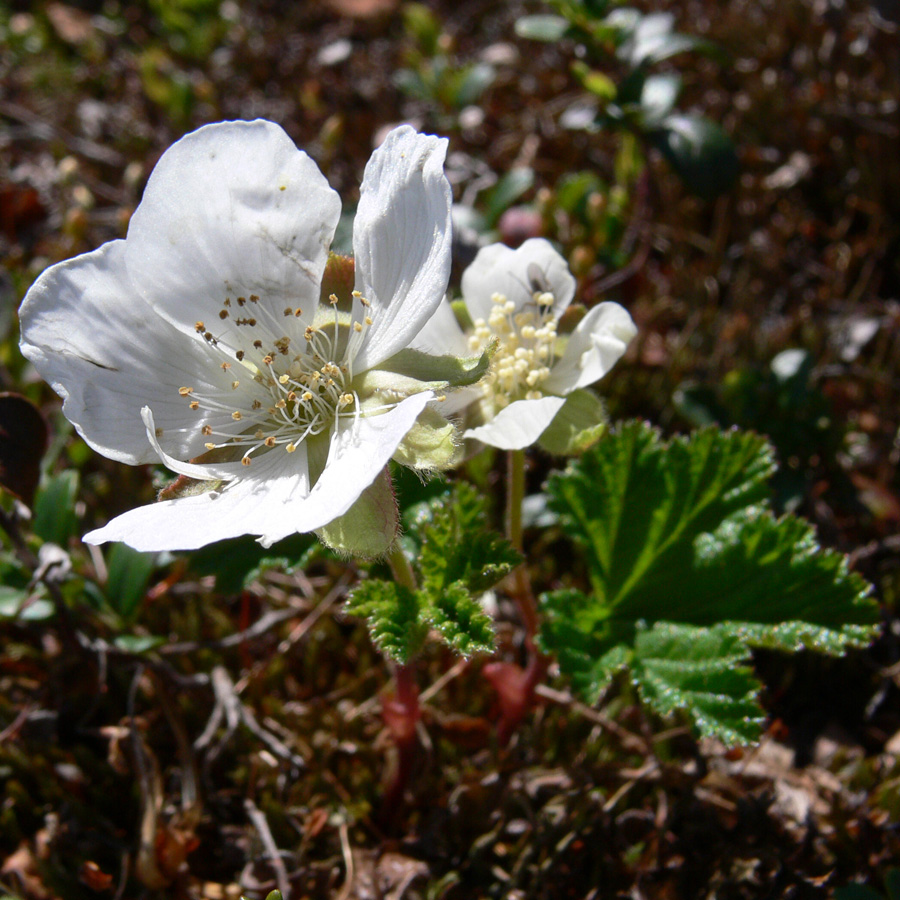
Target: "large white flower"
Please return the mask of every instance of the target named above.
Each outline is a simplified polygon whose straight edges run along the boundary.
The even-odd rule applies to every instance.
[[[276,124],[261,121],[212,124],[184,137],[161,156],[125,238],[44,271],[21,306],[21,351],[64,399],[63,411],[89,444],[104,455],[129,464],[163,462],[176,473],[205,482],[205,489],[127,512],[84,538],[90,543],[121,540],[140,550],[191,549],[221,539],[252,533],[267,545],[288,535],[319,529],[346,513],[377,478],[435,395],[426,378],[398,377],[395,384],[379,367],[402,373],[397,360],[442,300],[450,269],[450,189],[442,169],[447,142],[403,126],[392,131],[367,165],[354,227],[355,289],[350,296],[320,296],[330,244],[340,213],[340,201],[316,166]]]
[[[556,324],[573,299],[576,283],[563,258],[546,239],[528,239],[516,251],[500,243],[482,248],[462,277],[462,296],[474,327],[469,336],[463,333],[446,301],[415,338],[416,345],[434,352],[476,350],[498,341],[490,371],[477,388],[467,389],[466,394],[477,408],[476,417],[484,423],[465,432],[465,436],[502,449],[517,450],[532,444],[542,435],[574,390],[588,386],[609,372],[637,331],[630,316],[618,303],[604,302],[592,308],[565,339],[558,337]],[[564,339],[564,351],[558,353]]]

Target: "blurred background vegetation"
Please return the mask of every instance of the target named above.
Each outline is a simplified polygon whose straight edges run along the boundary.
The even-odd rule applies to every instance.
[[[5,535],[0,557],[0,882],[13,897],[258,897],[287,883],[296,897],[754,897],[885,896],[900,854],[900,651],[897,622],[900,549],[900,8],[895,0],[659,0],[628,12],[599,1],[402,3],[398,0],[7,2],[0,11],[0,391],[22,393],[43,411],[51,428],[30,523]],[[447,170],[456,200],[455,280],[482,242],[546,235],[567,255],[585,305],[612,298],[629,308],[640,334],[601,389],[612,418],[644,417],[672,434],[709,422],[761,431],[774,443],[781,465],[773,502],[803,515],[872,582],[884,611],[885,633],[873,648],[835,661],[759,653],[771,722],[762,746],[739,754],[696,743],[681,723],[650,718],[622,683],[593,710],[579,706],[552,677],[536,713],[505,751],[493,739],[496,700],[480,669],[433,650],[424,663],[427,734],[412,801],[392,816],[378,809],[387,746],[376,696],[389,677],[361,626],[338,612],[353,571],[298,537],[265,558],[250,540],[167,559],[85,548],[77,539],[85,530],[154,495],[158,481],[94,455],[59,414],[58,400],[25,365],[16,348],[16,308],[44,267],[123,235],[153,164],[175,139],[206,122],[257,116],[275,120],[314,158],[345,201],[344,248],[364,165],[383,131],[401,120],[451,139]],[[535,588],[547,588],[564,565],[550,529],[531,550]],[[515,661],[521,653],[521,629],[501,595],[498,599],[499,653]],[[467,473],[502,510],[502,470],[489,459]],[[0,428],[9,431],[26,416],[16,400],[1,397]],[[535,453],[528,478],[535,492],[556,463]],[[422,487],[401,481],[401,500],[420,500]],[[61,591],[74,621],[61,620],[52,591]],[[31,430],[34,462],[42,456],[38,423]],[[13,522],[13,498],[3,493],[4,522]],[[845,887],[859,879],[875,894]]]

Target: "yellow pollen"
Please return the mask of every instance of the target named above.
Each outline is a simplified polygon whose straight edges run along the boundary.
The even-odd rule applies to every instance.
[[[357,333],[362,331],[362,327],[361,323],[357,322],[354,322],[353,325],[354,329]]]
[[[338,303],[338,297],[333,293],[329,295],[329,301],[331,305],[336,306]]]
[[[293,443],[288,443],[285,448],[286,452],[291,453],[292,453],[297,449],[295,444]]]
[[[204,444],[207,450],[211,450],[215,449],[216,445],[213,443],[208,442]]]
[[[275,407],[279,409],[285,409],[286,407],[286,403],[284,399],[280,399],[276,402]]]
[[[232,419],[236,421],[240,421],[243,417],[241,412],[238,409],[231,414]]]
[[[193,400],[195,401],[191,401],[189,405],[190,409],[195,410],[199,409],[199,401]]]
[[[278,380],[281,385],[285,384],[290,380],[290,376],[288,374],[284,374],[280,376]]]
[[[194,389],[193,387],[188,387],[184,386],[179,388],[178,392],[183,398],[193,393]]]
[[[305,391],[301,397],[302,400],[308,402],[313,399],[313,394],[309,391]]]
[[[370,325],[369,326],[373,324],[373,320],[370,316],[366,316],[364,320],[366,325]]]
[[[347,406],[353,402],[353,395],[350,393],[343,393],[339,399],[340,406]]]

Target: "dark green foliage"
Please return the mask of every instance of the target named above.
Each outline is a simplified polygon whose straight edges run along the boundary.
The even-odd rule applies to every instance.
[[[551,505],[569,536],[582,548],[593,588],[592,597],[575,590],[551,592],[542,599],[548,616],[541,637],[584,696],[595,699],[617,669],[629,665],[642,696],[661,713],[686,707],[702,732],[733,742],[752,739],[759,731],[760,711],[753,701],[757,685],[749,671],[740,667],[754,645],[789,651],[805,648],[835,654],[871,639],[877,617],[864,579],[848,571],[844,557],[819,547],[809,523],[789,515],[776,520],[767,505],[767,480],[774,469],[770,449],[763,439],[753,434],[709,428],[665,444],[647,424],[631,422],[620,427],[563,472],[550,478]]]
[[[364,582],[352,591],[347,601],[347,613],[367,618],[372,639],[388,656],[405,664],[422,646],[430,629],[434,629],[448,645],[464,656],[493,649],[493,624],[476,598],[501,579],[519,563],[520,557],[501,536],[486,528],[485,502],[470,485],[458,484],[440,499],[421,505],[412,520],[408,542],[418,549],[417,568],[421,588],[415,591],[393,582],[374,580]]]

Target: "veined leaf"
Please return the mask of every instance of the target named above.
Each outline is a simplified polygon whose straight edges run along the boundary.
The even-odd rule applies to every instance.
[[[728,744],[746,743],[759,737],[763,716],[756,699],[760,684],[746,664],[749,654],[738,636],[725,627],[699,628],[664,623],[639,632],[635,643],[633,677],[643,698],[660,713],[667,714],[679,709],[687,709],[702,735],[718,738]]]
[[[775,518],[768,506],[766,481],[774,468],[768,444],[755,434],[709,428],[665,444],[650,426],[632,422],[619,427],[548,483],[551,502],[564,529],[582,549],[594,592],[591,596],[573,590],[553,592],[541,598],[547,615],[540,634],[543,645],[556,654],[580,694],[594,701],[617,669],[628,663],[644,699],[662,714],[685,706],[701,731],[731,743],[757,735],[761,712],[755,705],[755,681],[740,668],[754,646],[790,651],[806,648],[834,654],[866,643],[874,634],[878,614],[863,578],[849,571],[844,556],[819,547],[810,524],[794,516]]]

